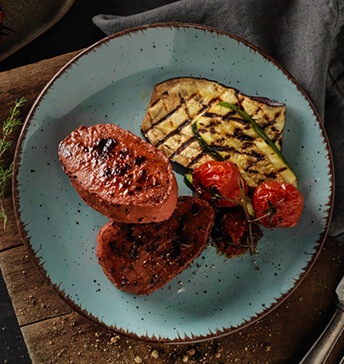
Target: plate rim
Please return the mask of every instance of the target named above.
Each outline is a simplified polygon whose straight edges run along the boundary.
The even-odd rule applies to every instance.
[[[12,199],[15,217],[20,236],[28,252],[29,257],[40,274],[59,296],[66,303],[79,314],[99,325],[118,334],[148,342],[175,344],[186,344],[197,343],[219,338],[232,334],[255,323],[272,312],[281,304],[298,288],[313,266],[323,248],[331,221],[333,211],[335,187],[334,164],[331,148],[323,122],[311,99],[294,78],[280,63],[252,43],[229,32],[210,26],[191,23],[177,22],[168,22],[164,23],[156,23],[129,28],[105,37],[82,50],[57,71],[37,96],[26,117],[17,142],[14,156],[12,182]],[[173,339],[152,335],[140,335],[105,323],[78,305],[57,285],[52,282],[43,266],[31,246],[29,235],[21,218],[19,198],[19,188],[17,178],[19,172],[23,142],[35,111],[54,82],[79,59],[115,38],[138,32],[143,32],[152,28],[191,28],[226,36],[244,44],[255,52],[259,53],[263,58],[273,63],[296,87],[311,109],[320,129],[328,156],[330,192],[326,205],[324,230],[314,243],[317,244],[310,260],[306,265],[292,287],[262,311],[246,320],[236,327],[216,328],[215,333],[208,329],[210,333],[205,335],[183,334],[183,338],[177,331],[177,338]]]

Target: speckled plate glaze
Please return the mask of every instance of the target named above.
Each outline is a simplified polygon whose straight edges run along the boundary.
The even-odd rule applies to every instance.
[[[48,84],[36,101],[26,120],[16,151],[13,187],[14,204],[19,228],[30,255],[37,267],[65,300],[80,313],[117,332],[153,341],[174,342],[188,342],[205,340],[227,334],[244,327],[270,312],[292,292],[309,270],[320,251],[329,225],[333,199],[333,171],[331,155],[325,133],[317,113],[308,98],[291,76],[269,57],[245,41],[222,31],[202,26],[174,23],[145,26],[125,31],[106,38],[87,49],[66,65]],[[178,76],[204,77],[236,88],[249,95],[259,95],[285,102],[287,106],[286,124],[282,150],[298,174],[300,189],[305,199],[304,213],[298,225],[290,229],[265,230],[257,256],[248,255],[230,260],[216,254],[215,248],[209,246],[196,261],[166,286],[147,297],[123,293],[114,287],[103,273],[96,259],[96,234],[108,220],[84,204],[71,186],[58,161],[57,149],[60,141],[70,132],[83,124],[87,126],[98,123],[115,123],[141,136],[140,127],[154,84]],[[190,194],[180,175],[177,175],[180,195]]]

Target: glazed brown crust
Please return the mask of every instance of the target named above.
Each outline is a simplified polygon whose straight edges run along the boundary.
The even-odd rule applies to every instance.
[[[118,224],[111,221],[100,229],[97,239],[97,253],[98,261],[110,281],[119,289],[123,291],[140,295],[148,295],[167,284],[171,280],[185,269],[187,265],[200,255],[207,243],[214,221],[214,211],[210,204],[206,201],[196,197],[185,196],[178,199],[177,207],[170,219],[160,223],[142,224]]]
[[[157,149],[137,136],[112,124],[99,124],[89,127],[81,126],[66,137],[59,145],[59,158],[66,173],[70,179],[71,183],[85,203],[112,220],[129,223],[145,223],[161,221],[169,218],[176,207],[178,192],[177,183],[168,159]]]

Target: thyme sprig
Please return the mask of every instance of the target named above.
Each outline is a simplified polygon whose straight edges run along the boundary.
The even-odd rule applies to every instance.
[[[7,216],[5,212],[3,204],[3,200],[7,183],[12,177],[13,166],[13,162],[6,168],[2,166],[4,153],[11,147],[12,141],[6,140],[9,136],[17,127],[23,125],[20,116],[20,108],[24,105],[27,99],[23,97],[16,100],[14,106],[10,108],[9,115],[3,124],[0,142],[0,219],[3,219],[3,225],[5,230],[7,222]]]

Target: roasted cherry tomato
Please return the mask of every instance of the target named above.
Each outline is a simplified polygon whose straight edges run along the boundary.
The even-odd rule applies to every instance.
[[[218,250],[227,257],[230,258],[245,254],[251,247],[249,235],[250,235],[247,221],[246,221],[244,213],[241,207],[234,207],[223,214],[217,222],[217,226],[213,232],[214,241]],[[252,243],[253,247],[256,247],[263,234],[257,223],[251,223]]]
[[[258,186],[253,195],[252,200],[253,207],[255,211],[256,217],[258,219],[266,215],[268,216],[260,220],[260,223],[264,226],[269,228],[284,227],[292,227],[296,225],[302,213],[304,200],[299,190],[290,184],[273,181],[271,182],[264,183]]]
[[[196,193],[200,196],[208,200],[216,201],[217,206],[222,207],[231,207],[238,204],[231,202],[234,201],[241,202],[241,194],[239,182],[241,178],[244,184],[245,193],[247,193],[247,185],[244,181],[237,167],[234,163],[227,161],[224,162],[220,161],[210,161],[202,164],[193,171],[192,176],[192,182]],[[221,198],[221,196],[230,199],[232,201]],[[215,199],[214,196],[218,196]]]
[[[241,209],[237,209],[232,212],[224,214],[222,222],[222,229],[225,235],[226,235],[230,238],[231,242],[225,247],[224,252],[227,257],[232,257],[239,256],[246,253],[248,249],[247,247],[243,247],[240,245],[247,245],[247,240],[246,238],[248,230],[244,215]]]

